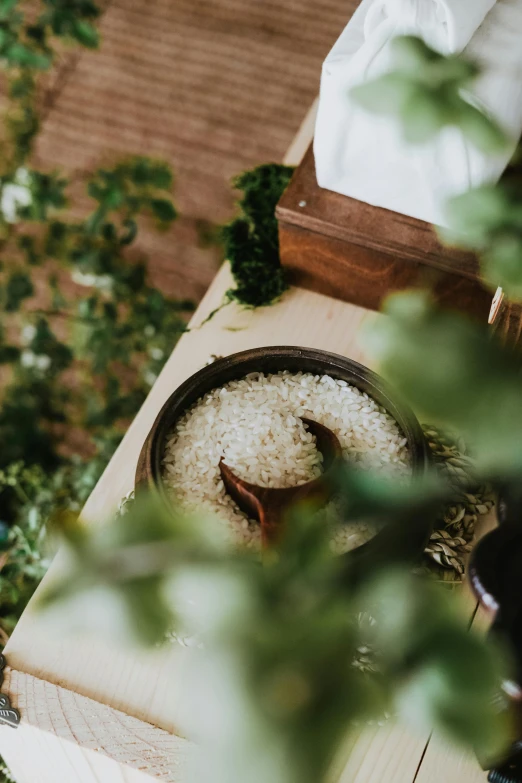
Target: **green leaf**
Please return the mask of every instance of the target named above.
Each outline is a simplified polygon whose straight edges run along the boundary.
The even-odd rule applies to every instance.
[[[509,141],[503,131],[492,119],[462,98],[462,90],[481,72],[476,64],[460,56],[444,56],[432,49],[422,40],[414,36],[399,36],[392,41],[393,64],[390,71],[353,89],[351,93],[355,101],[368,110],[377,114],[396,115],[400,119],[405,140],[412,144],[427,143],[446,126],[458,126],[469,141],[478,148],[488,153],[495,153],[506,150]]]
[[[162,222],[168,223],[173,221],[177,217],[177,213],[171,201],[166,199],[151,199],[151,208],[155,217]]]
[[[72,27],[72,36],[80,43],[84,46],[93,49],[99,47],[99,31],[91,24],[84,20],[75,20]]]
[[[8,17],[11,12],[18,4],[18,0],[0,0],[0,19],[4,19]]]
[[[458,124],[464,133],[468,140],[472,142],[476,147],[485,153],[490,154],[497,154],[506,151],[509,144],[509,139],[496,122],[492,120],[477,108],[462,100],[458,115]]]
[[[111,209],[115,209],[119,207],[123,202],[124,198],[124,194],[120,188],[115,185],[113,185],[107,188],[103,196],[103,203],[106,208]]]
[[[20,306],[24,299],[31,297],[34,293],[34,288],[30,277],[25,272],[13,272],[9,277],[5,289],[5,298],[4,309],[9,312],[13,312],[19,310]]]
[[[485,185],[450,199],[447,203],[445,213],[450,233],[448,238],[459,241],[463,246],[475,249],[481,249],[488,243],[491,232],[504,225],[509,209],[510,204],[506,193],[499,187]]]
[[[394,66],[399,70],[407,74],[415,73],[416,70],[423,67],[426,63],[439,62],[442,56],[426,44],[420,37],[409,35],[395,37],[392,42],[392,53]]]
[[[168,190],[172,189],[173,179],[172,172],[167,164],[141,157],[133,160],[130,165],[130,176],[132,181],[139,186],[150,185],[159,189]]]
[[[138,227],[136,221],[132,219],[126,219],[123,224],[125,231],[120,238],[120,244],[125,246],[132,244],[136,237],[138,232]]]
[[[441,129],[451,122],[449,108],[436,92],[423,90],[418,87],[413,90],[411,96],[404,106],[401,115],[404,136],[407,141],[414,144],[427,142],[437,135]]]
[[[153,164],[151,168],[150,179],[150,184],[159,189],[164,190],[171,190],[173,183],[173,175],[167,164]]]
[[[386,303],[387,319],[373,325],[367,330],[366,343],[370,356],[379,362],[381,370],[405,398],[426,420],[444,422],[462,435],[473,451],[478,469],[489,477],[510,476],[522,469],[522,381],[519,355],[512,347],[493,337],[485,324],[477,324],[455,311],[444,312],[437,308],[426,293],[410,291],[390,297]]]
[[[357,86],[351,89],[350,95],[358,105],[367,110],[379,114],[394,114],[403,110],[405,105],[412,99],[415,93],[415,85],[409,80],[397,73],[390,73],[379,78]]]
[[[15,42],[8,47],[5,54],[10,64],[22,66],[32,67],[37,69],[46,70],[51,66],[51,58],[34,51],[21,43]]]
[[[494,289],[499,286],[504,289],[506,295],[511,299],[522,300],[522,235],[509,234],[504,236],[499,235],[491,246],[481,257],[481,268],[486,279]]]

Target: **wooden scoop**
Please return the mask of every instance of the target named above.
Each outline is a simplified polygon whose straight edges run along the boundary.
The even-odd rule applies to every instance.
[[[243,512],[260,521],[263,545],[267,546],[277,541],[283,518],[289,506],[295,502],[310,499],[325,503],[329,498],[328,475],[342,458],[342,447],[336,435],[328,428],[312,420],[301,418],[308,430],[316,439],[318,450],[323,456],[324,471],[318,478],[299,486],[284,488],[268,488],[255,485],[240,479],[225,463],[221,457],[219,467],[226,490]]]

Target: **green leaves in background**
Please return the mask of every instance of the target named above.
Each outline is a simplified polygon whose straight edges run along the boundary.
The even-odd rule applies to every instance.
[[[7,76],[10,105],[4,117],[5,137],[2,141],[2,157],[0,175],[12,176],[17,167],[23,164],[31,153],[33,144],[39,129],[39,101],[44,93],[39,87],[40,76],[51,69],[56,59],[56,52],[62,41],[79,45],[88,48],[96,48],[99,43],[99,34],[95,24],[101,12],[99,6],[91,0],[37,0],[28,13],[27,4],[19,0],[1,0],[0,5],[0,61]]]
[[[32,281],[29,275],[22,271],[10,273],[4,286],[3,301],[3,306],[6,312],[11,312],[19,310],[22,303],[25,299],[30,297],[34,294],[34,289]]]
[[[508,297],[517,300],[522,298],[522,192],[518,180],[513,181],[508,178],[497,185],[485,185],[453,198],[449,202],[446,209],[448,230],[440,230],[442,238],[446,241],[478,253],[484,278],[492,287],[501,286]]]
[[[96,233],[105,217],[113,211],[124,210],[127,223],[126,243],[128,243],[128,230],[132,227],[130,222],[137,213],[149,213],[159,221],[161,227],[168,227],[177,216],[172,200],[161,193],[170,193],[173,186],[173,175],[166,163],[142,157],[136,157],[120,163],[111,170],[99,169],[89,184],[88,189],[89,195],[99,203],[98,209],[91,217],[89,225]]]
[[[42,0],[43,10],[38,20],[38,27],[45,30],[49,29],[55,35],[61,38],[71,39],[77,43],[88,48],[96,48],[99,43],[99,33],[93,23],[97,20],[101,12],[99,6],[90,0]]]
[[[502,151],[506,147],[507,138],[497,124],[466,99],[466,90],[479,73],[478,67],[460,56],[444,56],[432,49],[419,38],[412,36],[399,36],[392,41],[393,62],[391,71],[351,90],[351,97],[364,109],[377,114],[396,116],[400,122],[405,140],[413,144],[430,142],[443,128],[450,126],[458,127],[469,141],[484,152],[491,153]]]
[[[391,296],[384,307],[388,318],[376,321],[368,330],[365,339],[367,348],[383,372],[423,418],[454,427],[470,445],[480,473],[486,476],[506,480],[519,474],[522,467],[522,377],[520,352],[492,336],[486,325],[476,324],[457,312],[448,312],[438,309],[427,294],[420,292],[408,292]]]
[[[233,182],[233,186],[244,193],[239,201],[240,215],[222,229],[225,251],[225,257],[229,260],[236,285],[228,294],[230,298],[244,305],[254,307],[268,305],[277,300],[288,287],[280,261],[279,252],[278,226],[275,214],[276,207],[293,174],[293,168],[277,164],[265,164],[238,176]]]

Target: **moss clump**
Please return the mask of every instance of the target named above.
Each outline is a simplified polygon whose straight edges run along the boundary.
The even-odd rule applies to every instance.
[[[238,204],[241,211],[239,216],[223,228],[223,234],[226,256],[230,262],[236,287],[228,292],[228,297],[246,306],[257,307],[273,303],[288,287],[280,261],[279,251],[278,228],[275,216],[275,208],[291,179],[294,169],[280,164],[265,164],[243,173],[233,180],[233,186],[244,193]]]

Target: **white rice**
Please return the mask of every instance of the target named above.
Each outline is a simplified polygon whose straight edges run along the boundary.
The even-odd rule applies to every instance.
[[[207,510],[215,513],[226,525],[237,542],[255,548],[261,543],[259,523],[248,519],[226,492],[218,469],[221,456],[238,476],[255,484],[270,487],[286,487],[307,482],[320,474],[322,458],[316,447],[315,439],[305,428],[299,417],[310,418],[330,428],[339,438],[346,459],[365,470],[382,470],[401,477],[411,475],[410,453],[407,442],[396,421],[368,395],[343,381],[313,374],[281,372],[277,374],[254,373],[210,392],[193,405],[178,421],[168,439],[163,462],[163,480],[178,502],[188,510]],[[372,537],[374,532],[360,522],[341,526],[332,524],[333,545],[336,551],[349,551]]]

